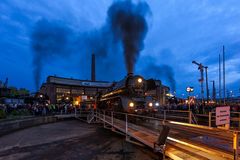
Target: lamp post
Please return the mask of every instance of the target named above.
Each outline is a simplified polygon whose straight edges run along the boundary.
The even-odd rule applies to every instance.
[[[187,87],[186,90],[188,93],[188,106],[189,112],[191,110],[190,107],[190,93],[194,91],[194,88],[192,87]]]

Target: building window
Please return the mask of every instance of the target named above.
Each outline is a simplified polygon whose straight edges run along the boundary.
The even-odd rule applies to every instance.
[[[56,93],[59,93],[70,94],[70,89],[62,88],[56,88]]]
[[[71,93],[77,95],[79,95],[84,94],[84,90],[82,89],[72,89]]]

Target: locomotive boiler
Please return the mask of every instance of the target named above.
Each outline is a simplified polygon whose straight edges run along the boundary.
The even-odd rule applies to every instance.
[[[142,76],[138,75],[128,74],[125,78],[120,81],[113,84],[112,88],[108,91],[104,93],[101,94],[98,98],[98,108],[121,112],[136,113],[142,113],[146,111],[148,105],[146,99],[145,94],[147,87],[147,83],[145,79]]]

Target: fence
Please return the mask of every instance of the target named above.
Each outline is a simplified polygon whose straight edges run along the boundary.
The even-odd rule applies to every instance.
[[[118,112],[104,111],[98,110],[93,114],[96,115],[96,120],[103,120],[104,127],[110,126],[121,125],[125,128],[126,138],[129,142],[129,137],[128,135],[129,129],[135,129],[142,130],[144,134],[144,127],[156,133],[161,129],[161,124],[166,123],[173,128],[177,128],[179,127],[184,131],[181,136],[180,142],[175,135],[170,135],[174,137],[169,137],[167,141],[174,141],[175,143],[179,143],[184,145],[189,144],[185,142],[190,140],[190,143],[196,143],[197,144],[201,143],[203,145],[208,145],[208,147],[204,148],[199,147],[195,145],[191,145],[189,146],[204,150],[207,152],[212,152],[213,148],[217,148],[220,150],[214,151],[216,155],[221,154],[225,156],[225,152],[233,153],[233,159],[238,159],[239,137],[239,131],[235,130],[224,130],[216,128],[205,126],[206,127],[193,124],[171,121],[172,118],[179,119],[178,115],[175,113],[179,113],[186,116],[182,119],[186,121],[186,117],[190,119],[191,112],[173,111],[163,111],[163,115],[154,115],[149,116],[132,114]],[[209,120],[209,124],[211,127],[214,120],[215,113],[209,113],[209,115],[196,115],[199,116],[203,116],[204,118]],[[198,136],[190,139],[185,137],[184,138],[185,134],[197,134]],[[119,121],[124,121],[124,124],[120,124]],[[219,143],[223,143],[222,145],[217,144]],[[167,114],[170,112],[172,115]]]

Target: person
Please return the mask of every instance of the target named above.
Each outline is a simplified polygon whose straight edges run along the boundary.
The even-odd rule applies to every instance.
[[[56,108],[54,104],[52,104],[52,111],[54,115],[56,111]]]
[[[203,114],[203,106],[204,105],[200,104],[199,109],[199,113],[202,114]]]
[[[34,112],[34,115],[37,116],[38,114],[38,108],[36,104],[34,104],[33,108]]]
[[[46,116],[47,112],[46,106],[43,106],[42,113],[43,116]]]

